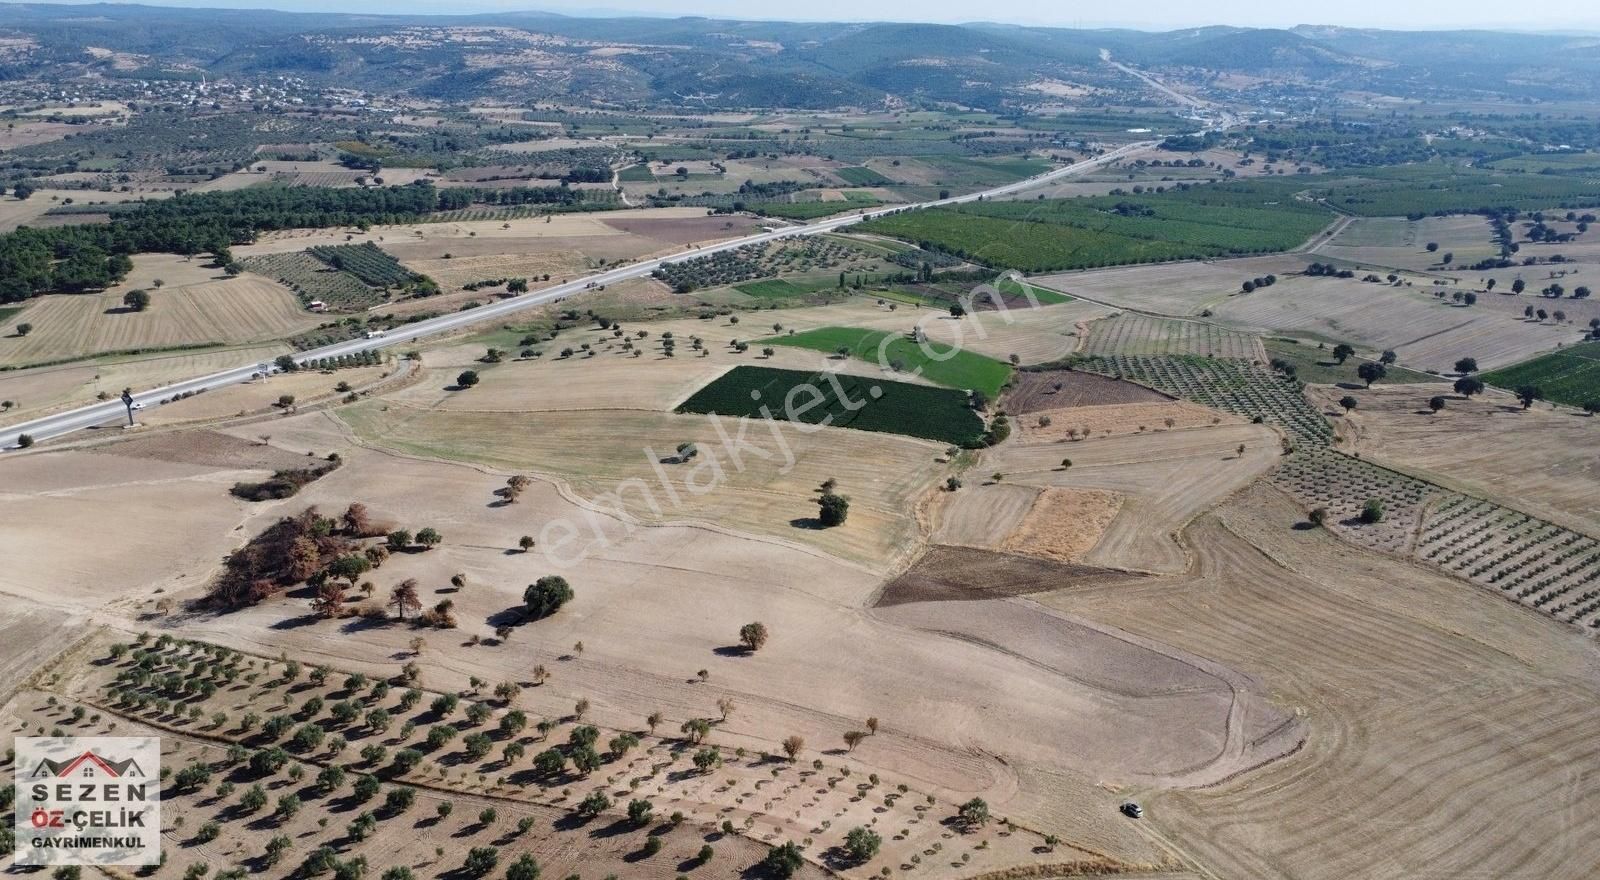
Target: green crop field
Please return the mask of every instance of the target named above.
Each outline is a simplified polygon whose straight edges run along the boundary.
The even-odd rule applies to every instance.
[[[1365,169],[1358,175],[1321,175],[1259,184],[1287,189],[1292,184],[1338,209],[1366,216],[1416,216],[1451,213],[1469,213],[1508,208],[1531,210],[1600,206],[1600,180],[1575,168],[1571,174],[1520,173],[1431,165]]]
[[[793,346],[832,354],[847,348],[850,356],[881,365],[897,365],[899,370],[912,372],[938,384],[957,389],[981,391],[993,399],[1010,379],[1012,370],[1008,365],[972,352],[932,343],[919,344],[902,334],[856,328],[835,326],[820,328],[791,335],[760,340],[759,344]]]
[[[905,212],[867,222],[861,230],[932,244],[940,249],[988,265],[1032,271],[1044,271],[1276,252],[1299,246],[1331,221],[1332,213],[1318,205],[1296,200],[1274,189],[1262,190],[1246,184],[1219,184],[1157,194],[1028,201],[971,203],[955,207]]]
[[[739,365],[702,388],[677,408],[677,412],[713,414],[731,417],[769,418],[904,435],[970,447],[980,444],[985,428],[982,419],[968,406],[967,395],[960,391],[864,377]],[[794,391],[809,386],[815,393]]]
[[[623,169],[619,172],[619,182],[651,183],[655,181],[655,176],[647,165],[635,164]]]
[[[876,200],[866,200],[848,199],[844,201],[818,201],[783,203],[775,202],[750,206],[756,211],[764,215],[797,220],[815,219],[879,204]]]
[[[862,166],[838,168],[834,173],[849,184],[860,186],[880,186],[894,183],[891,179],[869,168]]]
[[[1519,364],[1481,374],[1479,378],[1487,384],[1510,390],[1527,385],[1538,387],[1546,400],[1573,406],[1583,406],[1590,402],[1600,400],[1600,342],[1588,342],[1560,351],[1547,354]]]
[[[784,299],[809,295],[820,290],[835,290],[836,282],[831,279],[808,281],[800,281],[781,279],[771,279],[734,285],[734,289],[747,295],[764,299]]]
[[[1062,293],[1006,277],[999,280],[995,286],[997,290],[1004,294],[1026,297],[1030,291],[1034,300],[1043,305],[1053,305],[1072,301],[1072,297]]]

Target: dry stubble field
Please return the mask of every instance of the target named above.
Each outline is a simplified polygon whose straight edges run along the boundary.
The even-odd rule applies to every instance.
[[[13,365],[145,348],[214,343],[238,343],[276,340],[316,325],[321,319],[304,311],[293,292],[270,280],[252,276],[225,279],[218,270],[206,269],[200,260],[186,261],[174,255],[142,255],[135,260],[135,268],[124,281],[101,293],[49,295],[35,300],[0,328],[0,364]],[[152,301],[146,312],[134,312],[123,305],[123,294],[136,287],[149,291]],[[26,322],[35,328],[27,337],[16,337],[15,325]],[[166,283],[158,289],[152,283],[158,277]]]
[[[456,341],[425,351],[422,382],[353,406],[209,432],[154,434],[92,450],[33,451],[10,462],[0,549],[14,562],[0,578],[0,591],[125,629],[155,627],[270,656],[279,652],[383,676],[409,655],[410,628],[317,620],[300,593],[232,614],[149,617],[161,596],[193,597],[223,554],[285,513],[363,500],[386,525],[439,528],[446,540],[435,551],[395,555],[372,577],[380,590],[415,576],[428,603],[451,598],[461,629],[425,632],[426,686],[454,690],[546,667],[553,677],[518,696],[518,707],[557,718],[588,698],[590,718],[609,731],[638,728],[645,712],[661,709],[670,729],[730,698],[736,706],[711,736],[724,749],[772,750],[783,736],[799,733],[824,761],[933,794],[942,811],[976,793],[1033,833],[1059,833],[1066,842],[1053,853],[998,836],[981,852],[969,837],[909,823],[880,861],[904,876],[948,876],[1102,852],[1128,865],[1181,867],[1223,877],[1585,876],[1600,869],[1594,779],[1576,772],[1600,755],[1587,732],[1600,717],[1595,641],[1482,589],[1340,542],[1328,532],[1295,528],[1305,512],[1257,479],[1281,461],[1276,432],[1159,401],[1053,407],[1045,388],[1012,442],[979,454],[959,492],[934,494],[949,468],[938,445],[836,429],[790,438],[801,462],[792,472],[758,462],[652,527],[630,524],[584,503],[629,477],[654,478],[641,445],[718,444],[707,420],[670,414],[671,403],[731,363],[762,363],[755,351],[735,358],[725,341],[751,337],[765,320],[672,322],[679,339],[702,334],[716,355],[675,357],[553,359],[567,340],[603,341],[592,329],[543,345],[546,360],[486,367],[482,386],[465,393],[443,387],[482,350]],[[861,803],[786,782],[780,793],[745,794],[766,771],[753,760],[660,792],[694,824],[750,818],[753,840],[840,836],[845,822],[872,821]],[[251,505],[226,495],[229,483],[337,450],[346,464],[290,501]],[[518,604],[523,584],[558,570],[574,582],[577,600],[497,645],[492,620]],[[999,343],[1047,360],[1090,307],[1043,308]],[[774,315],[794,328],[846,324],[904,330],[917,317],[858,303]],[[817,532],[790,522],[814,514],[815,487],[829,476],[855,501],[847,527]],[[1131,434],[1074,442],[1036,427],[1039,411],[1106,424]],[[879,605],[883,583],[930,540],[943,542],[910,569],[928,588]],[[570,565],[543,553],[558,522],[576,524],[587,554]],[[773,640],[755,656],[731,650],[739,625],[754,618],[772,628]],[[492,494],[514,472],[543,476],[514,506]],[[879,733],[846,754],[840,737],[871,715],[884,719]],[[1132,795],[1150,809],[1137,825],[1115,815],[1116,803]],[[623,874],[650,878],[673,863],[644,862]],[[462,802],[491,793],[464,775]],[[534,554],[514,550],[521,534],[540,536]],[[44,712],[26,693],[12,712]],[[680,482],[694,466],[660,465]],[[574,851],[541,849],[555,866]],[[1373,403],[1374,428],[1393,418]],[[941,333],[973,323],[940,320]],[[629,512],[652,514],[635,495]]]
[[[1325,413],[1340,413],[1334,423],[1347,442],[1343,449],[1477,496],[1494,498],[1510,506],[1591,535],[1600,534],[1600,471],[1593,452],[1600,441],[1600,422],[1568,409],[1555,409],[1541,403],[1526,412],[1511,395],[1492,393],[1471,400],[1448,394],[1446,408],[1435,415],[1426,404],[1434,392],[1426,386],[1385,386],[1352,391],[1314,386],[1311,397]],[[1357,397],[1358,408],[1346,415],[1336,401],[1346,394]]]
[[[1191,649],[1259,675],[1279,705],[1303,718],[1309,733],[1298,754],[1211,788],[1147,794],[1152,824],[1169,846],[1200,861],[1221,877],[1377,878],[1589,876],[1600,870],[1600,812],[1592,810],[1600,785],[1584,768],[1600,757],[1600,744],[1588,733],[1600,716],[1595,683],[1600,661],[1595,641],[1462,583],[1387,558],[1359,552],[1319,531],[1294,529],[1303,512],[1270,489],[1257,489],[1191,525],[1185,536],[1197,559],[1190,575],[1148,582],[1135,590],[1068,589],[1044,598],[1044,603]]]

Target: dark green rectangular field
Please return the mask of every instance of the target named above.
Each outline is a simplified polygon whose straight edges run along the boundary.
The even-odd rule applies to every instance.
[[[1600,399],[1600,342],[1589,342],[1546,354],[1518,364],[1480,374],[1478,378],[1491,385],[1509,390],[1524,386],[1538,387],[1548,401],[1579,407]]]
[[[969,406],[966,392],[866,377],[739,365],[702,388],[677,408],[677,412],[711,414],[733,417],[771,418],[815,424],[826,422],[831,426],[902,435],[966,446],[978,445],[986,429],[982,420]],[[804,391],[796,393],[792,420],[786,403],[794,389],[809,386],[822,394],[820,403],[815,395]]]

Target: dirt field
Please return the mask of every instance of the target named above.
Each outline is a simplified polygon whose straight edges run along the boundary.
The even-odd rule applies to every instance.
[[[1499,256],[1499,247],[1491,240],[1492,230],[1487,219],[1479,216],[1450,216],[1410,221],[1403,218],[1358,218],[1316,249],[1320,255],[1371,267],[1455,274],[1439,260],[1447,254],[1453,257],[1450,266],[1467,265]],[[1429,252],[1426,247],[1430,242],[1438,245],[1436,252]]]
[[[1236,416],[1186,401],[1171,401],[1160,403],[1111,404],[1036,411],[1014,421],[1014,430],[1021,445],[1055,444],[1077,439],[1229,424],[1242,424],[1243,420]],[[1063,449],[1064,454],[1070,454],[1070,449]]]
[[[1300,752],[1258,771],[1204,790],[1161,793],[1137,787],[1158,840],[1223,877],[1412,878],[1425,876],[1578,877],[1600,870],[1599,816],[1583,807],[1596,793],[1594,781],[1572,769],[1595,760],[1597,744],[1587,732],[1600,717],[1600,697],[1593,686],[1600,663],[1595,643],[1487,593],[1394,561],[1353,550],[1320,530],[1294,530],[1302,511],[1268,490],[1256,490],[1191,526],[1187,536],[1198,562],[1192,574],[1130,589],[1073,589],[1043,598],[1044,603],[1182,646],[1258,674],[1279,705],[1303,719],[1310,731]]]
[[[1008,413],[1023,414],[1078,407],[1112,404],[1171,402],[1171,398],[1145,387],[1094,374],[1068,370],[1020,371],[1014,376],[1010,387],[1003,396],[1001,404]]]
[[[1225,425],[1176,431],[1166,431],[1045,446],[1002,446],[987,453],[979,466],[981,473],[1004,473],[1004,482],[1031,486],[1097,489],[1124,494],[1124,503],[1098,543],[1082,560],[1087,564],[1138,571],[1177,573],[1188,569],[1188,559],[1174,538],[1185,523],[1270,468],[1281,455],[1277,435],[1262,425]],[[1062,457],[1070,457],[1073,463],[1067,470],[1059,469]],[[1243,457],[1235,448],[1245,445]]]
[[[1207,308],[1213,309],[1240,293],[1242,281],[1269,274],[1282,277],[1292,272],[1301,272],[1312,259],[1289,255],[1208,262],[1189,262],[1115,268],[1032,277],[1030,281],[1049,288],[1121,308],[1129,308],[1161,315],[1180,316],[1197,316]]]
[[[1598,424],[1591,418],[1537,404],[1526,412],[1509,394],[1491,393],[1470,400],[1451,394],[1444,410],[1434,415],[1426,405],[1433,392],[1422,386],[1396,386],[1350,391],[1312,386],[1312,397],[1324,412],[1345,413],[1336,401],[1347,394],[1360,401],[1357,408],[1334,421],[1347,444],[1343,449],[1474,495],[1494,498],[1510,506],[1588,534],[1600,536],[1600,470],[1595,467],[1593,452]]]
[[[1122,498],[1116,493],[1099,490],[1052,488],[1041,491],[1018,527],[1007,536],[1001,549],[1011,552],[1051,559],[1062,562],[1076,562],[1082,559],[1095,547],[1120,510]]]
[[[931,512],[934,522],[931,539],[934,543],[955,546],[998,549],[1022,522],[1040,494],[1040,490],[1031,487],[988,483],[939,494]]]
[[[1217,319],[1240,326],[1270,332],[1306,332],[1376,351],[1395,350],[1402,366],[1422,371],[1449,372],[1458,357],[1473,356],[1485,370],[1522,360],[1580,338],[1577,330],[1537,324],[1482,306],[1462,307],[1418,289],[1395,288],[1348,279],[1300,277],[1280,279],[1276,285],[1231,300],[1215,309]]]
[[[538,431],[525,429],[535,419],[527,413],[421,409],[369,402],[340,412],[363,441],[397,451],[557,477],[580,497],[592,499],[631,485],[623,500],[629,513],[653,521],[704,521],[753,532],[785,542],[814,546],[874,568],[889,566],[915,548],[918,530],[914,513],[915,499],[944,475],[934,462],[942,450],[941,445],[890,435],[831,428],[808,433],[789,423],[752,424],[746,437],[770,457],[745,453],[741,468],[721,452],[722,445],[711,417],[657,412],[595,410],[545,413],[537,417]],[[807,526],[816,515],[815,488],[829,478],[838,480],[840,492],[851,497],[850,529],[818,529]],[[706,454],[700,463],[686,466],[657,464],[683,442],[695,442]],[[726,423],[729,436],[738,435],[739,425]],[[794,460],[786,465],[785,446]]]
[[[1123,313],[1095,321],[1088,325],[1088,338],[1080,348],[1080,353],[1095,356],[1137,355],[1188,355],[1261,361],[1267,360],[1259,337],[1210,322],[1165,319],[1134,313]]]
[[[321,319],[302,310],[294,293],[274,282],[255,276],[187,283],[171,280],[162,288],[147,287],[153,302],[144,313],[133,312],[122,304],[123,293],[139,284],[141,271],[138,267],[123,284],[99,294],[59,294],[39,298],[0,328],[0,364],[19,364],[142,348],[211,343],[234,343],[274,340],[316,325]],[[27,337],[15,337],[15,325],[26,321],[35,327]]]

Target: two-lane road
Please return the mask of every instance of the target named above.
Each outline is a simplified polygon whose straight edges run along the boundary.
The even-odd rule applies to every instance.
[[[870,210],[757,234],[634,263],[472,309],[397,327],[376,338],[360,338],[294,354],[299,362],[385,348],[473,325],[537,306],[561,300],[592,288],[648,275],[664,263],[695,258],[776,239],[824,233],[897,211],[959,204],[1008,195],[1088,171],[1152,147],[1155,142],[1139,142],[1023,180],[979,192],[928,202]],[[95,426],[125,421],[127,412],[121,400],[113,399],[0,429],[0,448],[14,448],[24,433],[38,442]],[[250,364],[133,394],[135,402],[149,408],[182,393],[214,389],[250,381],[260,372],[259,364]]]

